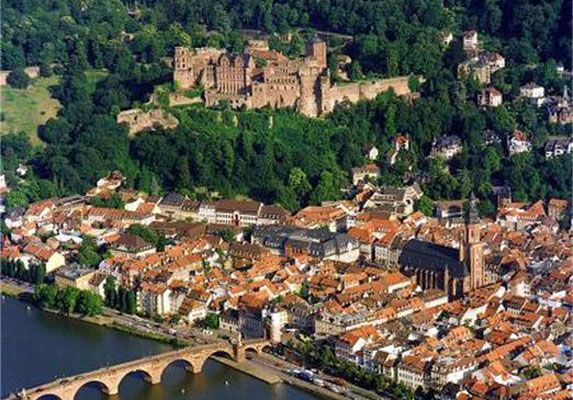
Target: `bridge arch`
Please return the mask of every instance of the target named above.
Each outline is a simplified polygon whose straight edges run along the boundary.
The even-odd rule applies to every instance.
[[[128,376],[135,376],[150,384],[154,384],[159,383],[160,379],[160,374],[158,379],[156,376],[157,374],[149,371],[144,368],[137,368],[123,374],[118,380],[118,390],[121,385]]]
[[[246,345],[244,348],[245,352],[250,351],[254,352],[257,356],[258,355],[265,350],[269,350],[272,348],[271,347],[270,343],[261,343],[263,344],[258,344]]]
[[[48,393],[46,394],[44,394],[36,398],[36,400],[64,400],[59,396],[54,394]]]
[[[87,388],[94,387],[95,387],[105,394],[111,395],[117,393],[117,392],[116,388],[111,388],[109,385],[102,381],[97,379],[87,381],[79,386],[73,395],[74,400],[75,399],[81,391]]]
[[[222,355],[231,360],[235,360],[235,355],[234,355],[232,350],[222,349],[216,349],[218,350],[214,350],[211,352],[205,357],[204,356],[204,361],[213,356],[220,356]]]
[[[160,383],[164,371],[176,362],[182,363],[194,373],[200,373],[206,360],[213,356],[223,356],[239,363],[244,361],[246,351],[251,351],[260,354],[270,343],[266,340],[256,340],[237,344],[227,343],[216,343],[176,350],[160,355],[150,356],[137,360],[128,362],[111,367],[103,368],[86,373],[56,380],[39,386],[27,389],[28,397],[33,400],[55,398],[68,400],[76,397],[79,393],[87,388],[98,388],[101,392],[111,395],[118,395],[119,387],[128,375],[134,374],[143,375],[145,380],[153,384]]]
[[[253,354],[257,356],[261,353],[260,352],[258,348],[254,346],[247,346],[244,348],[245,356],[248,358],[250,358]]]
[[[201,372],[196,370],[197,367],[193,364],[192,360],[188,359],[184,357],[179,357],[174,359],[170,360],[162,366],[161,370],[160,377],[163,378],[163,376],[169,368],[176,367],[177,365],[182,366],[189,372],[196,373]]]
[[[235,355],[233,354],[233,350],[225,349],[217,349],[207,353],[202,357],[197,359],[197,362],[193,366],[193,373],[199,373],[202,371],[204,364],[207,360],[213,356],[224,356],[224,357],[237,362]]]

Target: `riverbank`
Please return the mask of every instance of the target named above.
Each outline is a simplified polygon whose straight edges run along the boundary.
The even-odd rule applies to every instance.
[[[318,386],[314,385],[307,384],[306,382],[302,382],[298,379],[290,378],[284,378],[283,382],[313,395],[324,399],[339,400],[347,400],[348,397],[333,392]]]
[[[148,332],[118,323],[113,317],[102,315],[91,317],[75,313],[67,315],[58,310],[37,307],[32,298],[33,293],[18,284],[2,280],[0,287],[1,294],[30,304],[44,312],[62,316],[101,326],[119,331],[143,338],[152,340],[171,345],[175,347],[183,347],[189,344],[185,341],[158,333]]]
[[[19,286],[8,283],[3,280],[0,286],[0,293],[3,295],[7,296],[21,300],[24,300],[20,297],[24,294],[28,294],[29,292],[23,288]]]
[[[269,368],[266,368],[258,364],[251,362],[238,363],[225,357],[215,356],[211,358],[218,362],[235,369],[239,371],[264,382],[271,385],[282,384],[290,385],[320,398],[335,400],[346,400],[347,397],[333,392],[326,389],[295,378],[286,376],[283,374],[280,375]]]
[[[171,351],[173,347],[100,326],[87,324],[71,318],[63,318],[40,310],[16,299],[5,296],[1,303],[2,319],[11,323],[2,324],[2,363],[0,371],[2,385],[0,397],[5,398],[11,393],[19,393],[24,388],[29,388],[118,364]],[[140,373],[127,374],[121,383],[120,394],[121,400],[226,400],[230,399],[301,400],[318,400],[314,396],[288,384],[270,385],[210,358],[204,364],[201,374],[188,373],[181,362],[171,364],[162,374],[161,384],[149,385]],[[100,385],[90,385],[83,386],[74,397],[79,400],[103,399]]]
[[[192,344],[184,340],[179,339],[173,336],[168,336],[160,333],[145,331],[136,327],[123,324],[116,321],[113,317],[102,315],[91,317],[83,316],[79,314],[74,314],[66,315],[57,310],[36,307],[32,298],[32,293],[21,285],[3,280],[0,286],[0,292],[5,295],[30,304],[42,311],[52,314],[74,319],[88,323],[93,324],[143,338],[169,345],[178,348]],[[216,361],[234,369],[271,385],[283,382],[283,379],[277,375],[253,363],[246,362],[240,364],[234,361],[220,357],[213,357]]]
[[[213,356],[212,358],[217,361],[251,376],[264,382],[272,385],[283,382],[282,378],[270,371],[262,368],[252,363],[247,362],[243,363],[238,363],[225,357]]]
[[[181,348],[190,345],[187,341],[163,335],[159,333],[153,333],[144,331],[131,327],[124,325],[112,320],[112,322],[108,324],[104,324],[105,327],[126,333],[135,336],[156,341],[173,346],[177,348]]]
[[[131,335],[155,341],[175,347],[184,347],[192,344],[174,336],[170,336],[157,332],[151,332],[140,328],[136,326],[129,326],[118,322],[114,317],[111,310],[107,310],[106,315],[101,315],[94,317],[88,317],[77,314],[66,315],[57,310],[46,309],[42,309],[36,306],[33,301],[33,294],[30,289],[16,283],[3,281],[0,290],[2,294],[33,305],[35,308],[48,313],[81,321],[118,331]],[[271,385],[283,383],[297,388],[321,398],[339,400],[345,397],[333,392],[317,386],[286,375],[279,370],[270,369],[251,361],[240,363],[225,358],[217,357],[212,357],[215,361]]]

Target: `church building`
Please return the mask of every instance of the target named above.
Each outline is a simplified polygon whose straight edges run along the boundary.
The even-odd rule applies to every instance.
[[[472,197],[470,208],[466,220],[465,228],[460,243],[459,249],[439,245],[415,239],[411,240],[406,243],[398,260],[401,270],[405,275],[415,278],[416,283],[424,290],[435,288],[445,291],[450,299],[457,299],[470,291],[485,286],[484,269],[484,244],[480,237],[481,226],[476,207],[476,199]]]

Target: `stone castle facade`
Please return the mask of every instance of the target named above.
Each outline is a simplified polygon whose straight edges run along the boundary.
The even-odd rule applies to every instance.
[[[190,49],[181,47],[175,48],[174,71],[174,81],[180,89],[204,88],[204,101],[207,107],[213,106],[224,100],[229,102],[232,107],[260,108],[269,105],[274,108],[291,107],[308,116],[316,116],[331,112],[337,104],[345,101],[356,102],[361,99],[372,99],[382,92],[392,89],[399,95],[410,94],[407,77],[346,83],[332,86],[327,65],[327,48],[325,42],[316,39],[307,45],[305,56],[293,61],[277,51],[269,50],[263,42],[252,43],[243,54],[230,54],[223,50],[211,48]]]

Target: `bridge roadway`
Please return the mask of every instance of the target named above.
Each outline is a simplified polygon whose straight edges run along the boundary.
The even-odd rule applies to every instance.
[[[246,358],[246,351],[250,350],[258,354],[266,347],[270,345],[269,341],[264,339],[255,340],[247,340],[234,344],[227,342],[222,342],[198,346],[188,347],[157,355],[150,356],[116,365],[102,368],[46,383],[39,386],[27,389],[16,395],[11,395],[6,399],[18,399],[37,400],[46,396],[55,397],[64,400],[73,400],[77,392],[84,386],[88,384],[96,384],[105,393],[111,396],[119,394],[119,387],[122,381],[130,373],[140,373],[146,381],[152,384],[160,384],[162,375],[167,367],[176,362],[183,362],[187,370],[195,374],[200,373],[206,360],[210,357],[217,354],[223,354],[238,362],[243,362]]]

